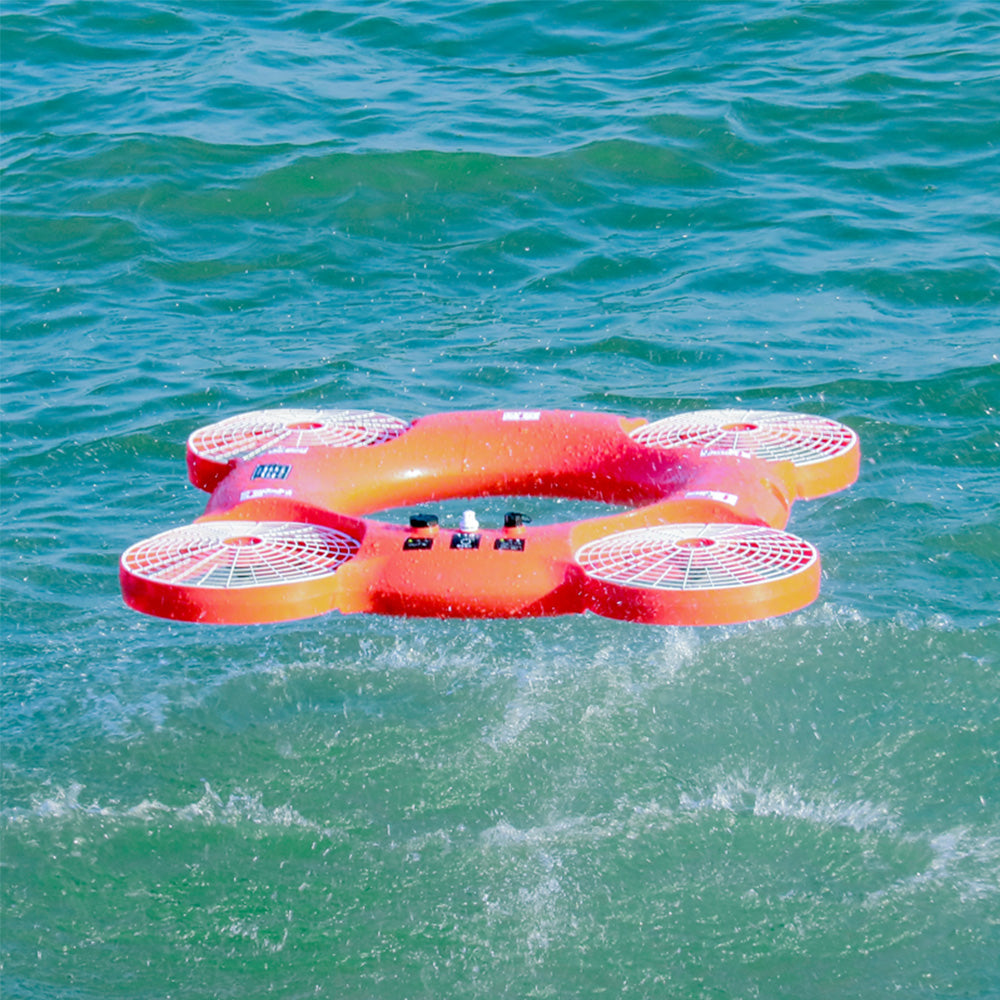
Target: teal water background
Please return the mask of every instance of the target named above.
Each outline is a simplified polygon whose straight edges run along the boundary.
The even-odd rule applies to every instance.
[[[2,9],[3,657],[2,980],[4,999],[305,998],[1000,998],[1000,6],[996,2],[338,3],[6,2]],[[194,627],[138,616],[120,603],[116,559],[129,543],[198,516],[205,498],[185,481],[184,440],[193,429],[236,412],[273,406],[370,407],[409,418],[442,410],[524,406],[592,409],[649,417],[730,404],[818,413],[849,423],[862,437],[862,477],[851,490],[795,508],[790,526],[824,554],[823,594],[811,608],[774,621],[702,630],[640,627],[591,617],[485,623],[336,616],[263,628]]]

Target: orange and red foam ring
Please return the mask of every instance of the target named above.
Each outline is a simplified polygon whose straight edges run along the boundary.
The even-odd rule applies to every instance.
[[[859,474],[859,442],[851,428],[822,416],[729,408],[685,413],[654,422],[614,414],[538,409],[453,412],[408,420],[367,410],[274,409],[233,416],[191,433],[187,448],[188,477],[211,496],[204,514],[192,524],[162,532],[129,548],[119,561],[123,599],[138,611],[175,620],[239,624],[276,622],[342,611],[437,617],[520,617],[588,612],[648,624],[703,625],[736,623],[791,612],[813,601],[819,592],[820,562],[816,548],[784,530],[793,503],[845,489]],[[626,511],[556,524],[531,525],[513,511],[497,526],[480,526],[474,516],[449,528],[425,513],[400,526],[370,517],[373,511],[485,496],[565,497],[626,506]]]

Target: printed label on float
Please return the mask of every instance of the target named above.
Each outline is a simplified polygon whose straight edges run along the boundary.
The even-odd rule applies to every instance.
[[[742,449],[707,446],[700,451],[700,457],[733,457],[749,459],[755,457],[752,452]]]
[[[538,421],[541,415],[541,411],[516,410],[518,411],[504,411],[502,417],[503,421]]]
[[[254,470],[251,477],[252,480],[265,479],[271,479],[282,480],[287,478],[291,470],[292,466],[287,464],[274,463],[258,464]]]
[[[733,494],[719,491],[709,490],[703,490],[699,491],[690,491],[685,494],[685,498],[696,499],[708,499],[734,506],[738,500],[738,496]]]
[[[293,494],[292,490],[281,488],[262,488],[260,489],[253,489],[243,490],[240,495],[240,501],[243,501],[265,497],[291,497]]]
[[[419,550],[430,550],[433,546],[433,539],[429,537],[410,537],[405,539],[403,547],[404,551]]]
[[[497,538],[494,543],[494,550],[505,551],[524,551],[525,547],[525,539],[521,538]]]

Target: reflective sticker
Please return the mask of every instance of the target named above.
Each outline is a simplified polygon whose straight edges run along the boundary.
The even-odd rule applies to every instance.
[[[541,411],[534,411],[521,410],[517,411],[504,411],[502,419],[505,421],[538,421],[541,415]]]

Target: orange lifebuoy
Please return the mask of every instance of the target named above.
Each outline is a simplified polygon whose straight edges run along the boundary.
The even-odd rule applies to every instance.
[[[442,617],[510,617],[592,612],[609,617],[658,624],[723,624],[782,614],[813,601],[819,589],[819,555],[810,544],[783,531],[793,502],[843,489],[858,476],[858,437],[846,426],[822,417],[751,410],[713,410],[648,422],[603,413],[533,410],[482,411],[436,414],[408,422],[369,410],[268,410],[230,418],[192,433],[187,446],[189,477],[211,495],[205,514],[190,526],[172,529],[130,547],[120,559],[123,599],[136,610],[173,619],[219,623],[277,622],[335,611]],[[629,510],[579,521],[529,526],[513,511],[499,525],[480,527],[473,518],[448,528],[426,513],[412,515],[408,527],[368,517],[372,512],[483,496],[554,496],[628,506]]]

